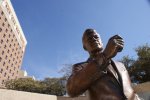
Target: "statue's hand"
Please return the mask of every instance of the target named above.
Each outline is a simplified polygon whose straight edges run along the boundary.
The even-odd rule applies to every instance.
[[[118,35],[114,35],[116,36],[111,37],[108,42],[104,51],[103,52],[105,55],[107,59],[114,58],[112,57],[116,56],[117,52],[121,52],[123,48],[124,44],[123,38]]]

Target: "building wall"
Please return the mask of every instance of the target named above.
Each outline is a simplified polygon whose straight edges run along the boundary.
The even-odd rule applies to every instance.
[[[18,91],[10,90],[0,89],[0,100],[57,100],[57,97],[53,95],[47,95],[34,93],[26,92]]]
[[[59,96],[58,98],[57,96],[57,100],[89,100],[88,97],[84,96],[76,97],[77,98],[64,97]]]
[[[53,95],[40,94],[36,93],[27,92],[19,91],[12,90],[0,89],[0,95],[1,93],[0,98],[0,100],[89,100],[88,97],[89,96],[82,96],[74,98],[66,97],[59,96],[57,97]],[[142,100],[150,100],[150,90],[148,91],[144,91],[143,93],[143,89],[141,92],[141,90],[137,92],[139,96],[141,99]],[[148,88],[150,86],[149,84]]]
[[[14,79],[18,78],[19,73],[22,62],[23,57],[24,55],[25,49],[27,42],[24,35],[20,25],[13,8],[11,4],[10,0],[0,0],[0,86],[2,86],[6,80]]]

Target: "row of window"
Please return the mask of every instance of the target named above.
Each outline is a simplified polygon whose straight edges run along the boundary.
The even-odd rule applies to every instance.
[[[15,65],[21,62],[21,59],[18,63],[16,60]],[[3,62],[3,66],[7,65],[6,64],[6,62]],[[12,62],[11,67],[13,67],[13,63]],[[10,65],[10,60],[8,62]],[[13,59],[14,61],[14,58]]]
[[[5,32],[8,33],[8,29],[6,27]],[[1,32],[3,32],[1,31],[5,29],[1,29],[3,28],[1,26],[0,31]],[[5,24],[3,22],[2,26],[4,27]],[[12,29],[10,29],[10,33],[12,33]],[[9,24],[8,23],[8,25],[9,25]]]
[[[6,74],[8,73],[5,72],[3,76],[4,77],[8,77],[9,79],[10,76]],[[16,74],[13,73],[12,72],[11,77],[12,77]],[[2,74],[1,73],[1,75],[2,75]]]
[[[18,51],[18,53],[15,52],[14,55],[15,57],[17,57],[17,59],[19,59],[19,54],[21,53]],[[4,50],[2,50],[1,54],[4,55],[5,52]],[[7,52],[9,54],[10,50],[8,49]],[[9,56],[12,57],[13,54],[10,54]],[[22,55],[20,55],[20,58],[22,58]],[[6,55],[6,60],[8,56]],[[15,49],[12,49],[12,51]],[[18,55],[17,55],[18,54]]]
[[[3,85],[4,84],[6,79],[4,81],[4,78],[1,82],[0,80],[0,85]],[[10,78],[10,76],[8,76],[7,79],[8,81]],[[17,79],[17,76],[14,78]],[[1,75],[0,78],[1,80]]]
[[[3,68],[1,68],[0,71],[1,75],[4,71]],[[9,67],[7,65],[6,69],[8,72]],[[10,68],[9,73],[12,73],[12,68],[11,70]],[[16,67],[15,66],[13,70],[15,70],[13,72],[16,71]],[[18,71],[17,69],[17,73],[18,75]],[[5,72],[6,74],[6,71]],[[5,77],[5,74],[4,75]]]
[[[3,18],[4,20],[4,22],[2,24],[3,28],[5,26],[6,28],[6,24],[5,23],[7,22],[7,18]],[[3,10],[1,13],[2,17],[4,14]],[[7,34],[8,30],[7,27],[5,31]],[[10,24],[7,24],[8,29],[10,26]],[[0,33],[2,30],[2,28],[0,28]],[[0,15],[0,20],[2,19]],[[9,31],[12,32],[12,29]],[[3,21],[1,21],[1,22],[2,22]]]

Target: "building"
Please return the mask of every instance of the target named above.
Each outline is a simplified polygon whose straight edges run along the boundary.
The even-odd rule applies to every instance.
[[[35,80],[36,80],[34,76],[28,76],[28,74],[26,70],[20,70],[19,73],[18,78],[29,78]]]
[[[22,61],[24,55],[25,49],[27,42],[21,27],[14,10],[10,1],[11,0],[0,0],[0,86],[2,86],[4,84],[5,80],[16,79],[19,77],[19,72],[21,67]]]

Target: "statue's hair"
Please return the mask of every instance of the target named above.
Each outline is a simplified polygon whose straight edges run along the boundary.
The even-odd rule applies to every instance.
[[[86,35],[97,31],[91,28],[88,29],[86,29],[83,34],[82,40],[83,46],[84,49],[87,50],[85,46],[83,41]]]

